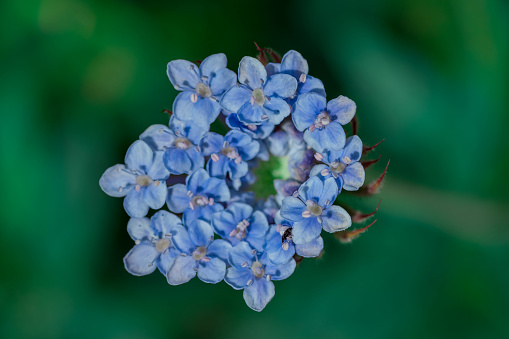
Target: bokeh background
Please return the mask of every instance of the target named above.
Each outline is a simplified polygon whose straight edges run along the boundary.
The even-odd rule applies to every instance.
[[[0,2],[0,166],[1,190],[0,237],[0,338],[352,338],[509,338],[509,222],[509,147],[507,129],[509,122],[509,4],[505,1],[476,0],[300,1],[146,1],[27,0]],[[162,109],[169,109],[176,94],[165,74],[167,62],[174,59],[198,60],[216,52],[225,52],[234,71],[243,55],[256,55],[253,41],[283,53],[292,48],[301,52],[310,64],[310,74],[323,80],[330,98],[343,94],[357,101],[361,137],[367,145],[386,139],[377,150],[383,160],[369,171],[368,179],[376,178],[390,157],[391,161],[375,226],[350,245],[341,245],[332,237],[326,237],[326,251],[321,259],[304,261],[289,279],[276,283],[276,297],[261,314],[248,309],[240,293],[224,283],[209,285],[196,280],[178,287],[169,286],[159,272],[145,277],[133,277],[125,271],[121,260],[133,244],[125,229],[128,219],[122,208],[122,200],[106,196],[97,183],[105,168],[122,162],[126,149],[148,125],[169,121]],[[379,201],[378,197],[351,202],[368,213]]]

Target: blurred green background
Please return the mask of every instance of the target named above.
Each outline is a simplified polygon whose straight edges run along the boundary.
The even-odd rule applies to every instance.
[[[169,2],[143,1],[28,0],[0,2],[0,112],[1,202],[0,225],[0,338],[312,338],[509,338],[509,232],[507,216],[509,209],[509,144],[506,137],[509,120],[509,4],[505,1],[474,0],[304,1],[187,1]],[[289,279],[276,283],[276,297],[261,314],[248,309],[240,293],[224,283],[209,285],[196,280],[182,286],[170,287],[158,272],[146,277],[133,277],[124,270],[122,258],[134,244],[125,230],[128,219],[122,207],[122,200],[106,196],[97,183],[105,168],[122,161],[128,147],[148,125],[169,121],[161,109],[169,109],[176,94],[165,74],[167,62],[174,59],[198,60],[216,52],[225,52],[234,71],[243,55],[256,55],[253,41],[283,53],[292,48],[301,52],[310,64],[310,74],[323,80],[329,99],[344,94],[357,102],[361,137],[368,145],[387,138],[377,150],[383,160],[367,173],[370,180],[380,174],[389,158],[391,162],[375,226],[350,245],[341,245],[332,237],[326,237],[326,252],[321,259],[304,261]],[[353,203],[367,213],[376,207],[377,197]]]

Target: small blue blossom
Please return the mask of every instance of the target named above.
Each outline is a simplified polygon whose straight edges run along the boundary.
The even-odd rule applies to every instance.
[[[221,105],[223,109],[231,113],[237,113],[240,121],[247,124],[260,124],[268,120],[270,122],[276,125],[281,123],[283,119],[290,114],[291,108],[284,99],[294,95],[297,88],[297,82],[293,77],[286,74],[276,74],[267,78],[267,72],[264,66],[257,59],[250,57],[244,57],[239,64],[238,78],[241,85],[233,87],[226,92],[221,100]]]
[[[308,243],[316,239],[320,235],[322,228],[326,231],[331,233],[343,230],[351,226],[351,217],[342,207],[338,206],[332,205],[338,194],[338,189],[336,184],[334,178],[328,178],[323,181],[315,176],[306,181],[299,189],[298,193],[298,197],[287,197],[282,201],[281,216],[286,219],[293,222],[292,239],[295,244],[303,244]]]
[[[274,129],[275,125],[268,121],[266,121],[258,125],[252,124],[246,124],[240,121],[237,114],[233,113],[228,115],[225,120],[227,125],[232,129],[242,131],[250,136],[254,139],[265,139],[271,134]]]
[[[268,255],[269,260],[274,264],[283,264],[289,261],[294,255],[296,253],[301,256],[307,258],[319,256],[323,248],[323,240],[321,236],[318,237],[309,243],[296,245],[293,241],[293,237],[292,232],[293,222],[287,220],[281,217],[279,211],[276,215],[275,220],[276,225],[270,227],[267,237],[265,249]]]
[[[197,218],[205,221],[210,222],[212,214],[224,209],[220,202],[226,202],[230,200],[230,191],[225,181],[221,179],[210,177],[206,170],[199,169],[186,178],[186,184],[177,184],[168,188],[167,205],[171,212],[178,213],[183,213],[183,220],[184,224],[188,225]]]
[[[331,177],[335,178],[339,191],[342,188],[348,191],[356,191],[364,184],[365,176],[364,168],[359,161],[362,154],[362,140],[356,135],[349,137],[346,141],[345,148],[339,151],[328,151],[323,154],[318,153],[314,156],[328,165],[321,164],[314,166],[310,173],[310,176],[319,175],[325,179]]]
[[[145,141],[153,150],[165,150],[163,160],[165,165],[172,174],[180,174],[189,173],[204,166],[204,158],[198,146],[201,139],[210,128],[194,124],[192,121],[182,121],[172,116],[169,124],[169,128],[163,125],[151,125],[145,132],[140,135],[140,139]]]
[[[132,274],[138,276],[146,275],[152,273],[157,268],[165,275],[174,262],[180,252],[175,247],[172,241],[173,236],[177,227],[181,225],[181,220],[174,215],[166,211],[160,211],[153,215],[151,219],[145,218],[131,218],[128,223],[127,229],[129,234],[136,244],[124,258],[124,264],[127,271]]]
[[[274,180],[274,187],[276,191],[276,202],[280,205],[281,205],[284,198],[291,196],[296,192],[297,192],[302,183],[302,182],[292,179],[283,180],[279,179],[275,179],[277,180]]]
[[[296,128],[300,131],[304,131],[304,139],[306,143],[318,152],[323,152],[326,150],[332,150],[339,151],[344,147],[346,136],[342,126],[350,122],[355,115],[356,107],[355,103],[347,97],[341,96],[331,100],[327,103],[325,97],[315,93],[306,93],[299,96],[295,105],[295,111],[291,114]]]
[[[280,265],[275,265],[268,260],[266,253],[259,253],[245,242],[242,242],[230,250],[229,257],[229,262],[231,266],[226,272],[225,281],[232,287],[237,290],[244,289],[243,296],[246,303],[251,309],[259,312],[265,308],[265,307],[275,295],[275,289],[273,281],[282,280],[287,278],[294,272],[296,265],[295,260],[292,259],[287,263]]]
[[[220,112],[221,108],[218,101],[224,93],[224,92],[236,84],[236,76],[234,72],[226,68],[227,64],[227,57],[222,53],[208,56],[198,67],[194,64],[185,60],[175,60],[170,62],[167,67],[167,73],[171,82],[177,90],[182,91],[176,98],[173,105],[173,113],[181,120],[190,120],[197,124],[204,126],[208,126],[216,119]]]
[[[125,161],[125,165],[118,164],[107,169],[101,177],[99,182],[100,186],[106,194],[115,197],[125,197],[124,202],[124,207],[127,213],[130,217],[139,218],[144,217],[148,212],[150,208],[157,210],[163,206],[166,199],[167,190],[166,185],[166,180],[169,176],[169,172],[163,164],[163,151],[158,151],[154,152],[144,141],[138,140],[131,145],[126,154]]]
[[[224,210],[216,213],[212,215],[212,226],[215,232],[223,238],[229,240],[234,246],[243,241],[250,243],[248,244],[260,251],[263,250],[265,237],[269,227],[267,219],[263,212],[259,211],[254,211],[252,206],[242,203],[233,203]]]
[[[227,259],[231,248],[231,244],[224,240],[218,239],[214,241],[214,234],[210,224],[202,220],[197,219],[190,224],[188,229],[182,226],[178,226],[173,237],[173,241],[175,245],[181,253],[176,259],[172,267],[168,270],[166,275],[169,284],[174,285],[179,285],[187,282],[196,276],[204,282],[214,284],[220,282],[225,276]]]
[[[204,155],[210,157],[206,167],[211,176],[224,179],[228,173],[231,179],[239,179],[248,173],[248,168],[247,160],[253,159],[258,153],[260,148],[260,144],[248,135],[239,131],[233,130],[227,133],[224,137],[218,134],[212,132],[206,133],[201,142],[200,147]]]
[[[279,73],[283,73],[291,75],[298,81],[298,85],[296,95],[288,99],[292,106],[298,96],[304,93],[312,92],[324,96],[326,96],[325,90],[322,82],[318,79],[308,75],[309,67],[306,59],[304,59],[300,53],[290,49],[283,57],[280,63],[270,63],[266,65],[267,75],[271,75]]]

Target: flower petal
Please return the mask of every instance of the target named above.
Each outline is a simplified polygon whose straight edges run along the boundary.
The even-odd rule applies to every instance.
[[[264,106],[265,112],[268,117],[268,121],[276,125],[280,124],[291,112],[291,108],[287,102],[282,99],[275,97],[271,97],[271,100],[266,100]]]
[[[149,242],[142,242],[134,246],[123,259],[126,270],[131,274],[137,276],[141,276],[149,274],[153,272],[157,268],[155,261],[159,255],[154,246]]]
[[[203,185],[205,184],[206,180],[210,178],[210,177],[206,170],[202,169],[197,169],[199,170],[194,171],[191,175],[186,178],[186,184],[187,190],[194,194],[198,194],[202,192],[203,190]]]
[[[184,60],[175,60],[168,63],[167,68],[167,74],[171,82],[177,90],[187,90],[194,89],[199,82],[201,82],[199,68],[194,64],[188,61]]]
[[[137,140],[130,146],[126,154],[125,159],[125,163],[127,168],[133,170],[142,170],[146,174],[152,165],[153,161],[153,151],[145,142],[141,140]]]
[[[244,265],[244,267],[251,267],[251,266],[254,261],[254,255],[252,252],[252,247],[246,242],[242,241],[237,245],[232,248],[229,253],[229,257],[228,257],[230,265],[240,268]]]
[[[221,99],[220,104],[223,109],[231,113],[237,113],[243,105],[247,102],[249,102],[252,94],[252,91],[247,88],[243,86],[234,86],[227,90],[224,94]]]
[[[149,127],[141,134],[139,138],[145,142],[150,146],[152,150],[156,151],[159,150],[163,150],[168,147],[172,145],[175,139],[176,138],[171,130],[167,126],[159,124],[157,124]]]
[[[365,177],[365,171],[361,163],[357,162],[346,167],[346,168],[342,174],[343,182],[343,188],[348,191],[355,191],[359,189],[364,183]]]
[[[182,223],[179,217],[169,212],[162,210],[154,214],[151,219],[151,226],[155,231],[161,233],[164,237],[168,232],[175,236],[176,232],[175,231],[178,227],[182,227]]]
[[[237,165],[234,161],[230,160],[229,162],[228,160],[228,172],[229,174],[231,179],[239,179],[246,175],[248,172],[248,164],[244,161],[238,164]]]
[[[167,203],[169,210],[175,213],[181,213],[185,211],[189,207],[189,203],[191,199],[187,194],[188,191],[185,185],[181,184],[177,184],[168,188]]]
[[[301,94],[311,92],[315,93],[324,97],[326,97],[326,93],[322,81],[318,79],[308,75],[304,83],[299,82],[298,93]]]
[[[224,68],[215,73],[212,77],[210,81],[210,87],[213,95],[219,98],[229,89],[233,87],[236,87],[237,79],[236,73],[228,69]]]
[[[331,233],[344,230],[349,227],[350,227],[352,223],[350,215],[343,208],[339,206],[333,205],[325,210],[322,215],[323,225],[324,230]]]
[[[164,153],[163,160],[164,164],[171,174],[181,174],[188,173],[192,170],[193,164],[186,151],[182,149],[175,147],[171,147]]]
[[[316,217],[312,216],[311,217],[302,219],[302,220],[294,223],[292,231],[292,239],[296,245],[308,243],[316,239],[320,234],[322,229],[322,225],[318,221]]]
[[[245,219],[249,219],[253,213],[253,207],[247,204],[241,203],[234,203],[229,206],[228,206],[227,210],[231,212],[234,217],[234,218],[237,223]]]
[[[350,122],[354,116],[356,112],[356,106],[355,102],[348,98],[344,96],[339,96],[338,98],[330,100],[327,104],[327,110],[331,116],[332,120],[338,121],[342,126]]]
[[[145,216],[149,210],[149,205],[145,202],[145,198],[144,194],[145,188],[142,188],[138,191],[133,189],[128,193],[123,202],[124,208],[127,213],[130,217],[140,218]]]
[[[195,271],[197,264],[196,260],[194,260],[192,256],[180,256],[176,258],[174,263],[167,273],[167,280],[170,285],[179,285],[187,282],[196,276],[197,271]]]
[[[208,222],[211,222],[211,218],[213,214],[220,211],[224,209],[223,206],[217,203],[212,204],[214,205],[207,205],[200,207],[195,205],[194,209],[188,208],[184,211],[183,220],[184,224],[189,225],[195,220],[198,219]]]
[[[281,61],[281,72],[284,73],[289,74],[298,79],[302,73],[308,75],[309,69],[308,64],[306,60],[302,56],[299,52],[293,50],[289,50],[283,57]]]
[[[296,79],[290,75],[286,74],[276,74],[269,77],[263,89],[265,95],[270,97],[277,96],[281,98],[285,99],[295,94],[298,84]]]
[[[192,97],[196,93],[191,91],[184,91],[177,96],[173,104],[173,112],[178,119],[183,120],[191,120],[201,126],[207,127],[216,119],[220,112],[221,108],[218,102],[211,98],[198,96],[196,102],[192,102]]]
[[[220,153],[218,156],[218,160],[214,161],[212,158],[208,160],[206,167],[206,169],[210,176],[215,177],[221,179],[225,179],[227,173],[229,169],[229,159]]]
[[[216,153],[221,151],[223,145],[224,137],[216,133],[212,132],[207,132],[203,137],[200,143],[200,147],[203,155],[206,156],[210,156],[212,153]]]
[[[99,181],[99,185],[104,192],[110,196],[115,197],[122,197],[126,196],[136,183],[136,176],[124,167],[126,166],[122,164],[118,164],[109,168],[104,172]]]
[[[164,151],[155,151],[154,153],[153,162],[151,166],[148,171],[147,175],[154,180],[157,180],[164,181],[168,178],[170,174],[164,163],[163,159],[164,157]]]
[[[342,153],[343,157],[347,156],[348,157],[350,158],[351,162],[357,162],[361,159],[363,146],[361,139],[356,135],[354,135],[346,139],[346,141],[344,149]]]
[[[324,184],[319,178],[315,176],[307,180],[299,189],[299,195],[302,200],[306,201],[310,200],[318,203],[324,189]]]
[[[249,220],[250,224],[248,230],[248,232],[245,240],[254,248],[258,250],[258,251],[262,251],[265,243],[265,237],[268,231],[269,227],[267,219],[263,212],[259,211],[255,211]]]
[[[131,218],[128,223],[127,228],[128,233],[133,240],[142,240],[147,239],[149,240],[155,236],[154,230],[151,227],[150,220],[145,217],[143,218]]]
[[[249,267],[239,268],[231,266],[226,270],[226,274],[224,278],[225,282],[233,288],[237,290],[246,288],[249,280],[254,279],[254,275]]]
[[[339,150],[343,148],[345,144],[346,135],[341,125],[337,121],[332,121],[322,129],[315,129],[314,131],[306,130],[304,134],[304,139],[308,145],[314,149],[319,152],[323,152],[327,150]]]
[[[318,203],[322,208],[326,208],[330,206],[335,200],[338,194],[338,188],[335,180],[333,177],[329,177],[323,181],[323,189],[319,201],[318,199]]]
[[[291,260],[281,265],[267,265],[265,269],[266,274],[271,276],[271,280],[283,280],[289,277],[294,271],[296,267],[296,263],[295,260],[291,259]]]
[[[208,180],[204,180],[202,190],[199,192],[206,195],[210,198],[212,198],[216,201],[221,202],[225,202],[230,200],[230,191],[225,181],[217,178],[209,178]]]
[[[144,200],[147,205],[152,209],[157,210],[163,207],[166,201],[167,193],[166,181],[160,181],[156,187],[155,182],[146,187],[144,191]]]
[[[218,258],[211,258],[211,260],[207,262],[200,262],[198,269],[198,278],[204,282],[214,284],[220,282],[225,277],[226,269],[226,263]]]
[[[267,73],[264,67],[260,61],[252,57],[246,56],[241,60],[239,65],[238,76],[239,82],[247,86],[252,89],[261,88],[263,83],[265,83],[267,79]]]
[[[204,221],[197,219],[192,222],[189,226],[188,232],[190,239],[196,247],[204,246],[205,248],[212,241],[214,237],[214,233],[212,228],[210,224]]]
[[[290,139],[287,132],[281,130],[273,133],[267,138],[267,142],[270,153],[274,155],[279,157],[286,156],[290,149],[289,143]]]
[[[209,125],[203,126],[197,124],[192,120],[180,120],[174,115],[172,115],[169,125],[172,135],[178,134],[190,140],[194,145],[198,145],[201,139],[205,133],[209,131]],[[173,140],[172,143],[168,147],[173,145]],[[174,135],[174,140],[176,137]]]
[[[234,217],[233,213],[228,209],[227,209],[214,214],[213,213],[211,220],[211,224],[215,232],[223,238],[227,238],[231,232],[235,228],[238,223]]]
[[[323,238],[319,236],[319,237],[310,242],[304,244],[300,244],[295,246],[296,252],[299,255],[306,258],[319,256],[324,246]]]
[[[199,67],[201,76],[205,76],[210,79],[216,73],[220,70],[226,68],[227,64],[227,56],[223,53],[219,53],[208,56],[201,63]]]
[[[189,255],[196,249],[196,247],[190,238],[188,230],[183,225],[178,225],[173,228],[172,233],[172,241],[176,248],[182,253]]]
[[[296,128],[302,132],[315,122],[316,116],[326,109],[326,100],[323,96],[313,93],[306,93],[299,96],[296,102],[294,111],[292,114],[292,118]]]
[[[291,221],[299,221],[303,219],[302,214],[306,209],[306,204],[299,199],[294,197],[287,197],[282,201],[282,205],[280,213],[282,217]]]
[[[161,273],[163,273],[166,277],[166,275],[168,271],[173,265],[175,261],[179,256],[180,255],[179,251],[172,247],[170,250],[165,253],[162,253],[159,257],[157,261],[157,265]]]
[[[263,310],[270,300],[274,297],[275,293],[275,289],[274,285],[272,281],[268,281],[264,278],[260,278],[254,280],[253,284],[244,289],[243,297],[247,305],[252,309],[259,312]]]
[[[228,241],[221,239],[216,239],[208,246],[207,251],[207,256],[215,258],[218,258],[227,263],[228,263],[228,257],[229,253],[232,248],[232,246]]]
[[[246,124],[261,124],[263,121],[261,117],[265,115],[266,111],[263,107],[257,104],[252,104],[248,101],[249,102],[244,103],[241,107],[237,112],[238,116],[238,119],[242,122]]]
[[[268,63],[265,67],[265,68],[267,72],[267,76],[271,77],[270,76],[275,74],[280,73],[280,69],[281,65],[280,63]]]

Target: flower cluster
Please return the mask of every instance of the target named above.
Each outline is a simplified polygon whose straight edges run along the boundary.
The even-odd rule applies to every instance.
[[[126,271],[137,276],[149,274],[158,269],[171,285],[184,284],[196,276],[204,282],[214,284],[223,280],[235,289],[242,290],[246,304],[255,311],[261,311],[275,295],[274,281],[288,278],[295,271],[296,259],[319,257],[323,249],[322,230],[331,233],[344,231],[352,225],[352,216],[334,202],[342,190],[357,191],[365,181],[364,165],[360,160],[364,150],[361,139],[355,134],[347,138],[343,126],[351,122],[356,112],[356,103],[343,95],[327,101],[323,83],[308,74],[308,63],[298,51],[289,51],[281,58],[269,49],[261,49],[259,59],[247,56],[240,61],[237,75],[227,67],[227,58],[223,53],[215,54],[198,63],[181,60],[170,61],[167,68],[168,79],[179,93],[173,104],[173,112],[168,125],[153,125],[146,129],[127,151],[124,163],[107,168],[99,183],[104,192],[113,197],[123,197],[125,210],[131,218],[126,229],[136,244],[124,259]],[[287,180],[274,180],[276,195],[257,200],[249,188],[256,180],[254,170],[260,161],[268,161],[274,157],[286,157],[288,164]],[[217,118],[230,129],[224,136],[210,131],[210,126]],[[161,210],[147,217],[151,210],[158,210],[166,206],[169,211]],[[269,54],[274,62],[267,62]]]

